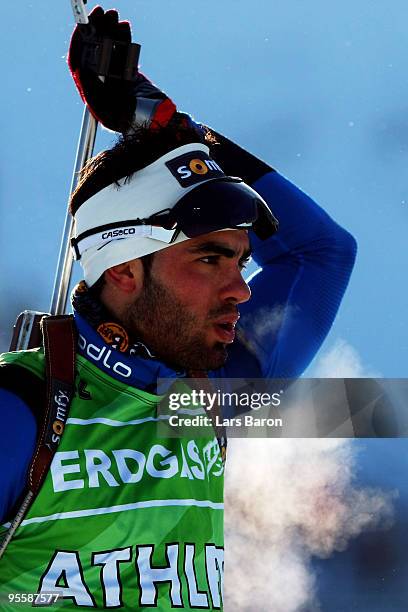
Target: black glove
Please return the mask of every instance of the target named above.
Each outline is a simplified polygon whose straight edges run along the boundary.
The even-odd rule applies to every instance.
[[[135,45],[131,46],[131,29],[128,21],[120,21],[117,10],[104,11],[99,5],[89,14],[89,24],[76,26],[71,39],[68,57],[68,64],[75,83],[82,98],[95,118],[107,128],[117,132],[127,133],[141,126],[152,129],[158,129],[167,125],[176,112],[176,105],[138,70],[138,53]],[[101,69],[101,53],[110,47],[111,42],[112,51],[108,69],[105,73]],[[134,55],[129,55],[130,50]]]

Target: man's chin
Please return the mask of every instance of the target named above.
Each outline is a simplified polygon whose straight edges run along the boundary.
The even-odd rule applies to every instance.
[[[177,359],[177,363],[168,356],[163,355],[162,360],[175,369],[183,369],[188,373],[189,370],[201,370],[205,371],[212,370],[216,370],[224,366],[228,358],[227,345],[222,343],[217,343],[211,347],[202,347],[200,351],[195,351],[194,354],[189,355],[185,355],[185,359],[182,363]]]
[[[203,354],[203,362],[205,359],[205,365],[201,367],[206,370],[215,370],[220,368],[224,366],[228,358],[227,345],[223,343],[217,342],[208,352],[208,356],[206,360]]]
[[[179,350],[174,353],[161,350],[154,351],[158,359],[164,362],[168,366],[176,370],[184,370],[187,372],[190,370],[201,370],[205,371],[218,369],[224,366],[228,358],[227,344],[219,342],[213,342],[211,346],[201,343],[201,345],[197,343],[192,347],[187,350],[183,347],[184,350]]]

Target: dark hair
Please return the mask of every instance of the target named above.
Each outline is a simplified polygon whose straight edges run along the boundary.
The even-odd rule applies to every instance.
[[[103,151],[89,160],[80,173],[77,186],[70,198],[70,211],[73,216],[83,203],[98,192],[112,183],[116,183],[123,178],[130,179],[135,172],[145,167],[166,153],[182,145],[201,141],[209,145],[216,143],[215,139],[208,128],[200,129],[192,126],[191,121],[188,123],[181,120],[159,130],[152,131],[142,127],[128,135],[122,135],[112,149]]]

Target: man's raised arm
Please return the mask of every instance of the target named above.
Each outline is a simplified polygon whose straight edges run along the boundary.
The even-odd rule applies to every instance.
[[[331,327],[348,284],[355,258],[357,246],[355,239],[308,196],[268,165],[223,136],[215,133],[219,144],[214,147],[213,154],[227,173],[239,175],[263,196],[279,220],[278,234],[262,242],[251,231],[251,240],[254,261],[263,269],[252,277],[250,284],[252,295],[251,300],[240,306],[240,340],[231,352],[231,358],[224,369],[228,377],[257,376],[284,378],[297,377],[306,369],[320,347]]]

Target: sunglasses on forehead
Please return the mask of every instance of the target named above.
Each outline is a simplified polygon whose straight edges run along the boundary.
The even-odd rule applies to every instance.
[[[172,244],[181,232],[189,238],[224,229],[240,229],[251,228],[259,239],[265,240],[277,232],[279,224],[268,205],[259,194],[239,178],[226,177],[211,180],[190,191],[177,202],[173,208],[160,211],[146,218],[122,221],[94,228],[86,231],[71,240],[76,260],[80,259],[83,252],[92,246],[100,245],[100,248],[112,240],[122,239],[134,236],[148,236]],[[159,228],[158,232],[153,228]]]
[[[171,241],[175,241],[181,231],[189,238],[227,228],[251,228],[260,239],[267,239],[278,231],[278,222],[266,203],[257,192],[244,183],[239,178],[229,177],[225,179],[218,179],[202,184],[199,189],[191,191],[179,200],[173,208],[164,210],[157,213],[145,220],[147,224],[175,231]]]

